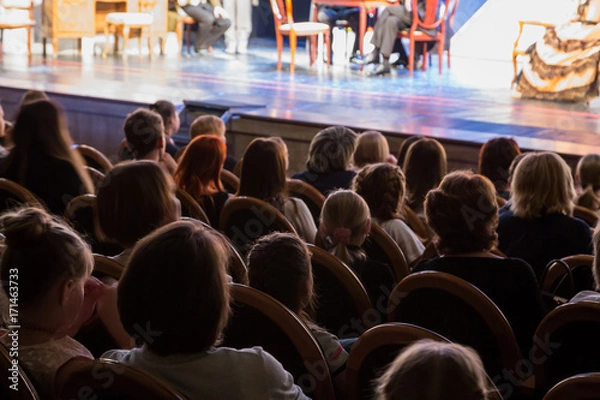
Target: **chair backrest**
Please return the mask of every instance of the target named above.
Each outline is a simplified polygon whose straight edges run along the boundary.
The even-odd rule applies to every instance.
[[[419,219],[417,215],[405,202],[402,206],[403,220],[411,229],[421,240],[430,240],[429,234],[423,222]]]
[[[219,221],[220,225],[219,230],[223,232],[231,241],[238,251],[244,256],[246,255],[254,241],[263,236],[276,231],[285,232],[296,233],[294,228],[281,212],[271,205],[261,200],[255,198],[243,196],[238,196],[228,199],[222,209]]]
[[[425,8],[424,15],[420,16],[419,11],[423,9],[419,4],[419,0],[412,0],[412,4],[413,20],[411,30],[412,31],[420,28],[425,30],[438,29],[438,27],[443,34],[445,31],[445,22],[449,11],[447,7],[443,7],[443,12],[439,14],[440,7],[443,3],[443,0],[425,0],[424,5]]]
[[[595,284],[592,269],[594,256],[590,255],[574,255],[550,262],[544,271],[540,280],[540,286],[542,293],[551,294],[567,299],[569,299],[577,293],[583,290],[594,290]]]
[[[340,338],[355,337],[381,321],[371,321],[373,306],[363,285],[353,271],[337,258],[323,249],[313,245],[308,245],[311,253],[311,260],[317,304],[314,317],[315,322]],[[383,309],[376,315],[385,314]],[[356,330],[357,322],[360,328]]]
[[[497,204],[499,208],[500,208],[506,204],[507,202],[507,200],[499,196],[496,196]]]
[[[503,369],[513,371],[521,357],[520,351],[511,327],[502,312],[484,293],[469,283],[455,276],[439,272],[426,271],[410,275],[397,285],[390,296],[388,307],[388,321],[393,322],[404,322],[421,326],[444,336],[450,340],[473,348],[479,353],[490,377],[502,376]]]
[[[316,225],[319,226],[319,220],[323,204],[324,204],[325,198],[322,193],[311,185],[303,181],[295,179],[289,179],[287,182],[288,193],[290,196],[302,199],[309,209]]]
[[[70,200],[65,208],[64,217],[77,231],[83,235],[95,235],[96,231],[95,225],[94,210],[96,202],[96,195],[90,194],[85,194],[77,196]]]
[[[181,212],[182,216],[187,217],[193,218],[200,221],[210,225],[210,221],[208,217],[202,208],[199,204],[191,195],[181,188],[176,188],[176,196],[179,200],[181,204]]]
[[[598,214],[584,207],[575,204],[573,211],[573,216],[577,218],[581,219],[585,222],[592,228],[596,227],[598,220]]]
[[[38,400],[40,399],[35,388],[20,366],[12,363],[15,357],[11,357],[8,350],[2,345],[0,345],[0,379],[2,383],[0,386],[0,398],[8,400]]]
[[[5,211],[14,208],[20,207],[26,204],[31,206],[43,208],[42,204],[33,193],[17,183],[4,178],[0,178],[0,211]]]
[[[361,246],[366,253],[369,259],[389,265],[392,269],[396,279],[396,283],[400,281],[410,274],[410,270],[404,254],[398,245],[381,227],[372,222],[368,238]]]
[[[564,380],[555,385],[543,398],[543,400],[593,400],[599,398],[600,388],[600,373],[589,373],[574,376]]]
[[[96,194],[105,177],[105,174],[104,174],[95,168],[94,168],[87,165],[83,167],[88,173],[91,179],[94,186],[95,192]]]
[[[220,175],[220,179],[223,186],[225,190],[229,193],[234,194],[238,192],[240,182],[239,178],[234,174],[228,170],[222,169]]]
[[[108,173],[113,167],[113,166],[109,159],[102,153],[98,150],[91,146],[86,145],[82,144],[75,144],[71,147],[78,151],[81,155],[88,166],[96,169],[104,174]]]
[[[237,284],[233,284],[231,289],[233,313],[228,326],[225,331],[223,346],[238,348],[245,348],[255,346],[261,346],[278,360],[287,371],[291,373],[295,381],[307,395],[316,400],[334,399],[335,395],[327,362],[318,344],[311,333],[295,314],[273,298],[253,288]]]
[[[428,339],[443,342],[449,342],[446,338],[434,332],[418,326],[404,323],[388,323],[373,327],[359,337],[352,347],[346,366],[346,381],[348,400],[373,399],[374,380],[383,374],[389,365],[405,347],[421,339]]]
[[[292,11],[292,0],[270,0],[271,7],[274,19],[276,32],[281,24],[292,24],[294,23]]]
[[[94,265],[93,274],[100,277],[107,276],[111,278],[119,281],[126,267],[119,262],[111,258],[101,254],[94,254]]]
[[[538,327],[534,336],[534,350],[533,355],[538,362],[534,363],[536,385],[542,392],[549,389],[555,384],[568,377],[581,373],[600,372],[600,348],[597,344],[600,333],[600,303],[589,301],[583,301],[578,303],[562,305],[551,311],[542,321]]]
[[[87,398],[93,398],[98,400],[139,399],[185,400],[185,397],[159,378],[139,369],[127,366],[112,360],[102,359],[92,360],[80,357],[76,357],[67,362],[58,370],[55,381],[59,400],[81,398],[82,391],[85,390]]]

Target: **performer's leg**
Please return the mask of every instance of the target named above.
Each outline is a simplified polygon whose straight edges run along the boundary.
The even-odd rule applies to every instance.
[[[237,49],[238,53],[243,54],[247,53],[248,40],[252,32],[252,4],[251,0],[238,0],[237,5],[236,23],[238,47]]]
[[[236,6],[237,2],[236,0],[222,0],[223,7],[230,16],[231,18],[232,25],[225,33],[224,37],[226,48],[225,52],[229,54],[235,54],[237,51],[238,42],[237,39],[238,21],[241,16],[239,12],[238,6]]]
[[[207,49],[211,43],[208,43],[208,39],[211,35],[211,29],[215,20],[212,8],[209,4],[201,4],[197,6],[188,5],[183,7],[183,10],[196,21],[198,22],[198,29],[196,37],[196,41],[194,46],[195,50]]]

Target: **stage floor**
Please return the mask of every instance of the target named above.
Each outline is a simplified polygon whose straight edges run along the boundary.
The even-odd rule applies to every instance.
[[[570,154],[600,153],[600,99],[588,104],[565,104],[515,99],[511,92],[512,67],[510,63],[453,57],[451,70],[444,67],[442,76],[437,73],[437,56],[433,56],[433,66],[426,72],[416,71],[412,79],[406,70],[400,69],[385,77],[368,77],[369,66],[362,70],[348,64],[334,65],[329,69],[321,63],[309,68],[307,52],[301,47],[297,56],[295,75],[289,72],[289,50],[284,48],[283,71],[276,72],[276,47],[273,40],[252,40],[247,55],[230,56],[224,53],[222,43],[209,55],[152,57],[132,55],[125,59],[111,55],[107,58],[66,55],[45,59],[35,55],[29,62],[24,56],[0,55],[0,86],[26,89],[31,88],[66,94],[150,103],[163,97],[179,104],[185,99],[217,103],[238,102],[266,106],[251,112],[270,117],[326,124],[342,124],[362,129],[371,129],[408,134],[419,134],[482,143],[492,136],[514,136],[523,148],[552,150]]]

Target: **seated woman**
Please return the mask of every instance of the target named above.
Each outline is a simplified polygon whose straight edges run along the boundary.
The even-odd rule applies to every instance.
[[[517,156],[521,154],[520,148],[514,139],[510,138],[499,137],[491,139],[482,146],[479,155],[478,166],[480,174],[490,179],[496,188],[497,195],[505,200],[509,200],[510,194],[510,187],[508,182],[509,178],[509,171],[511,163]]]
[[[321,222],[319,228],[319,234],[322,238],[325,248],[352,269],[364,285],[373,305],[386,304],[390,294],[395,284],[395,276],[389,265],[370,260],[361,248],[371,228],[371,218],[369,207],[363,198],[351,190],[339,190],[330,194],[325,201],[321,215]]]
[[[19,347],[10,351],[18,351],[19,364],[31,380],[42,399],[54,399],[54,380],[57,370],[66,362],[74,357],[93,358],[90,352],[82,345],[66,334],[82,310],[85,288],[93,267],[93,259],[89,247],[72,229],[52,218],[46,211],[35,208],[25,208],[0,216],[0,231],[5,238],[0,273],[4,295],[18,300],[18,315],[10,315],[18,319],[10,323],[21,327],[15,331],[11,330],[0,336],[0,343],[10,350],[16,340]]]
[[[527,153],[517,165],[511,183],[511,200],[509,208],[500,214],[498,229],[499,249],[508,256],[521,258],[530,264],[539,279],[549,261],[575,254],[591,254],[591,233],[588,225],[582,220],[572,217],[573,201],[575,194],[570,168],[562,158],[554,152]]]
[[[397,162],[396,158],[390,153],[387,139],[379,131],[365,131],[358,136],[357,143],[353,158],[354,160],[354,166],[357,168],[362,168],[367,165],[371,164],[387,162],[395,165]]]
[[[590,154],[581,158],[577,164],[575,176],[575,181],[577,196],[575,200],[575,204],[596,212],[600,211],[600,155]]]
[[[66,119],[63,112],[58,105],[48,100],[39,100],[26,104],[21,107],[12,130],[12,139],[14,146],[9,155],[3,162],[0,168],[0,176],[13,181],[23,186],[32,192],[42,201],[53,214],[63,215],[66,206],[72,198],[82,194],[94,193],[94,188],[90,177],[85,169],[83,159],[77,151],[71,148],[72,142],[67,126]]]
[[[527,53],[531,60],[523,65],[523,69],[517,78],[517,91],[522,98],[576,102],[588,102],[599,95],[598,80],[600,53],[600,0],[586,0],[581,3],[577,10],[576,20],[572,21],[560,26],[547,27],[543,38],[529,47]]]
[[[352,180],[356,173],[350,166],[355,149],[357,136],[355,132],[348,128],[340,126],[333,126],[320,131],[312,140],[310,144],[308,158],[306,163],[307,171],[294,174],[291,178],[301,180],[311,185],[326,196],[332,191],[336,189],[350,189]]]
[[[164,380],[190,399],[272,399],[291,400],[307,398],[279,362],[261,348],[237,349],[217,346],[230,314],[230,289],[225,271],[228,258],[228,246],[217,231],[204,228],[199,222],[190,220],[175,222],[159,229],[143,239],[136,245],[129,264],[118,286],[118,309],[123,326],[133,336],[138,338],[140,347],[130,350],[112,350],[102,356],[146,371]],[[148,334],[139,335],[140,327],[148,329]]]
[[[288,166],[287,148],[281,138],[276,137],[272,138],[259,138],[252,141],[247,148],[243,156],[239,189],[236,196],[250,196],[267,202],[283,213],[295,229],[299,236],[308,242],[313,242],[317,231],[313,218],[306,204],[300,199],[287,196],[287,181],[286,174]]]
[[[533,335],[538,324],[544,315],[540,292],[536,278],[530,266],[519,258],[500,258],[490,251],[497,242],[496,228],[498,223],[498,211],[495,188],[487,178],[465,171],[457,171],[447,175],[438,188],[428,193],[425,205],[426,219],[436,235],[434,240],[440,257],[420,263],[413,271],[434,270],[452,274],[474,285],[487,295],[500,309],[504,314],[515,332],[515,336],[523,354],[527,354],[531,347]]]
[[[174,177],[178,187],[184,190],[197,200],[209,218],[211,226],[218,228],[219,224],[219,217],[222,209],[229,196],[223,187],[220,178],[226,157],[226,145],[220,137],[211,135],[197,137],[185,148]]]
[[[372,221],[379,225],[394,239],[401,249],[409,265],[422,255],[425,248],[423,244],[416,235],[401,218],[405,189],[405,179],[401,169],[395,165],[387,164],[372,164],[360,170],[353,183],[355,192],[363,197],[369,206],[372,217]]]
[[[404,349],[396,358],[378,381],[376,392],[376,400],[455,400],[459,392],[461,400],[487,400],[489,391],[487,376],[481,359],[473,349],[458,344],[421,340]]]

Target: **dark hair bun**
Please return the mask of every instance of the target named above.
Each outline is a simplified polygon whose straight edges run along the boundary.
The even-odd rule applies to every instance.
[[[26,245],[40,240],[47,232],[52,224],[52,217],[43,210],[35,208],[27,208],[6,214],[0,218],[0,228],[6,239],[6,245],[11,246]]]

